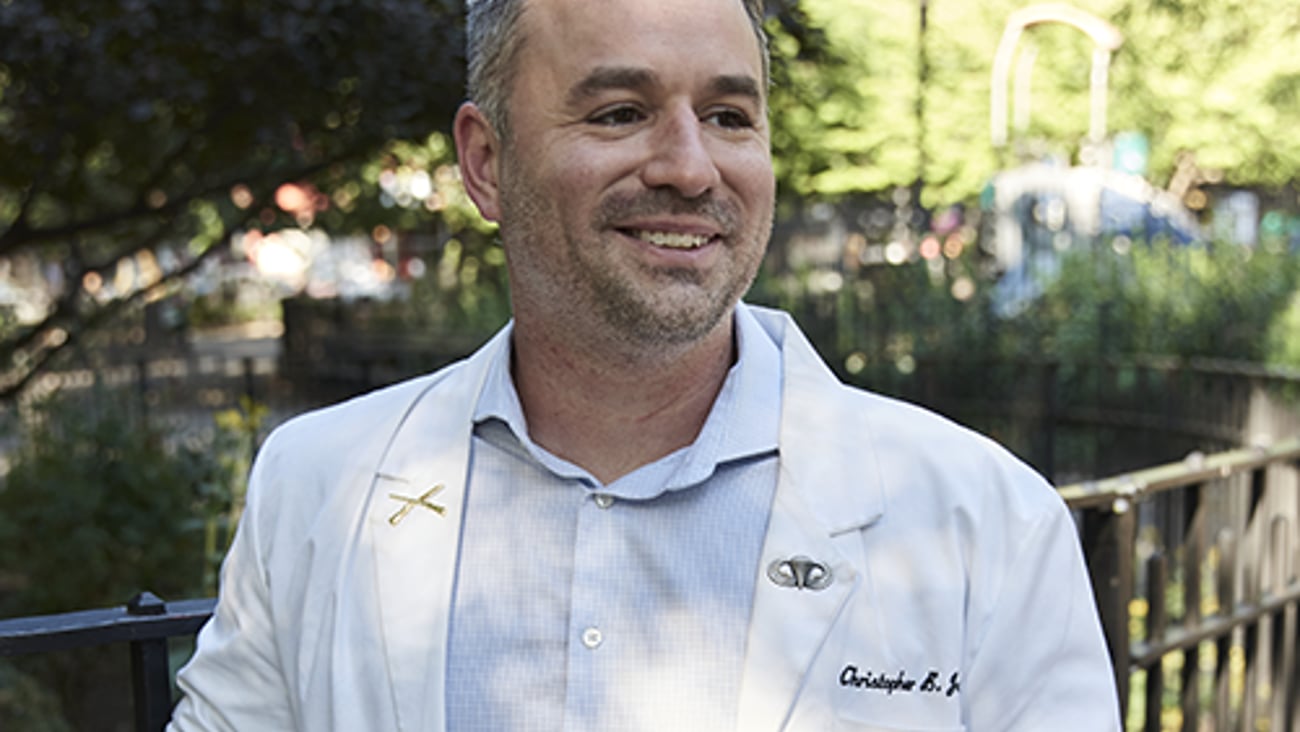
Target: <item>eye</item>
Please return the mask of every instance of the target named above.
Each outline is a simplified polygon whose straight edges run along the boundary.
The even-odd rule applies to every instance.
[[[644,119],[645,115],[638,108],[628,105],[621,105],[615,107],[603,109],[587,119],[587,123],[602,126],[615,127],[633,124]]]
[[[746,113],[736,108],[726,108],[709,112],[702,118],[704,122],[728,129],[748,129],[754,126],[753,119]]]

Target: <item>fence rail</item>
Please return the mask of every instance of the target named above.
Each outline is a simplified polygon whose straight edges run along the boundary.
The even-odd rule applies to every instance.
[[[1130,729],[1154,732],[1167,729],[1224,731],[1268,729],[1274,732],[1300,731],[1300,682],[1296,674],[1297,612],[1300,605],[1297,528],[1300,524],[1300,437],[1265,448],[1241,449],[1209,456],[1194,455],[1183,461],[1109,479],[1062,487],[1061,494],[1076,511]]]
[[[129,645],[136,732],[158,732],[164,729],[172,711],[171,676],[168,649],[168,638],[195,635],[213,612],[216,599],[195,599],[166,603],[151,593],[144,592],[133,598],[124,606],[59,614],[0,620],[0,657],[44,653],[124,642]]]
[[[1297,623],[1300,595],[1297,529],[1300,523],[1300,440],[1300,436],[1265,448],[1235,450],[1061,488],[1061,494],[1076,514],[1115,668],[1128,730],[1259,730],[1300,732],[1300,679],[1296,673]],[[123,607],[0,621],[0,657],[124,642],[130,645],[137,731],[156,732],[165,726],[172,704],[167,638],[194,635],[212,612],[214,599],[165,602],[145,592]]]

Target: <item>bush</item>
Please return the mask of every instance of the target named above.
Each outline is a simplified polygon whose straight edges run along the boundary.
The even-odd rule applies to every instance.
[[[124,604],[136,592],[147,589],[166,599],[178,599],[212,591],[203,584],[215,558],[205,554],[205,537],[229,510],[236,462],[223,457],[222,429],[211,444],[176,444],[162,428],[148,421],[127,397],[97,393],[90,397],[57,396],[32,408],[16,431],[17,443],[0,486],[0,617],[45,614]],[[129,694],[125,692],[126,650],[123,646],[43,654],[15,659],[11,667],[0,669],[0,728],[64,730],[47,700],[52,695],[72,729],[122,729],[129,712]]]
[[[92,402],[58,397],[37,406],[28,420],[0,489],[0,554],[9,591],[0,592],[0,613],[11,615],[63,612],[78,608],[120,604],[142,588],[164,597],[180,597],[200,590],[203,571],[201,521],[214,485],[225,482],[215,457],[196,445],[169,445],[163,432],[145,420],[121,398],[103,397]]]

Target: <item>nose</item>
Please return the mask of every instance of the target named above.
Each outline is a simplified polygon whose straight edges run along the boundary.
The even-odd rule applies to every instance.
[[[650,139],[651,148],[649,157],[643,168],[642,179],[648,188],[672,187],[685,198],[698,198],[713,189],[720,182],[720,174],[709,148],[702,122],[691,107],[684,105],[669,111],[660,120]]]

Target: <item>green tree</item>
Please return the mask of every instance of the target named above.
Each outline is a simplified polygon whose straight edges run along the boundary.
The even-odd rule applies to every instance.
[[[817,55],[805,54],[803,44],[774,27],[775,51],[789,69],[773,97],[775,141],[787,195],[823,197],[912,185],[922,170],[928,206],[973,197],[999,167],[1016,161],[999,158],[990,140],[990,87],[993,57],[1010,14],[1026,4],[1012,0],[963,3],[951,0],[801,0],[798,12],[816,32],[802,34],[821,41]],[[1203,175],[1240,185],[1281,186],[1300,174],[1300,142],[1289,128],[1300,113],[1300,16],[1285,0],[1183,2],[1167,0],[1097,0],[1085,9],[1117,27],[1126,38],[1110,64],[1109,130],[1140,130],[1151,139],[1151,178],[1163,186],[1190,152]],[[1059,24],[1030,27],[1019,43],[1022,52],[1033,49],[1029,151],[1074,156],[1088,128],[1088,92],[1092,42],[1080,32]],[[925,33],[921,34],[920,7],[927,7]]]
[[[911,182],[917,167],[913,105],[915,97],[915,41],[904,32],[916,24],[906,18],[910,7],[904,3],[889,5],[858,0],[806,1],[785,11],[772,23],[773,85],[771,100],[774,160],[781,189],[787,203],[857,191],[876,191]]]
[[[1300,14],[1295,5],[1281,0],[1192,2],[1181,0],[1113,0],[1105,5],[1110,19],[1128,35],[1115,67],[1113,128],[1144,130],[1156,142],[1151,153],[1155,171],[1167,177],[1175,169],[1179,152],[1191,151],[1200,167],[1221,171],[1227,182],[1242,185],[1282,185],[1295,180],[1300,169],[1300,141],[1294,133],[1294,120],[1300,117]]]
[[[0,167],[0,257],[31,255],[59,264],[67,283],[41,322],[4,328],[0,348],[6,366],[0,377],[0,395],[13,395],[58,351],[126,306],[166,289],[221,249],[235,230],[293,222],[293,216],[273,204],[274,192],[285,182],[310,182],[335,216],[364,231],[383,211],[360,194],[368,182],[360,172],[399,139],[426,141],[432,130],[444,129],[462,94],[460,3],[453,0],[405,0],[297,2],[275,1],[179,3],[162,0],[6,0],[0,3],[0,144],[6,163]],[[120,292],[102,286],[122,263],[131,263],[139,252],[167,250],[156,275]]]

